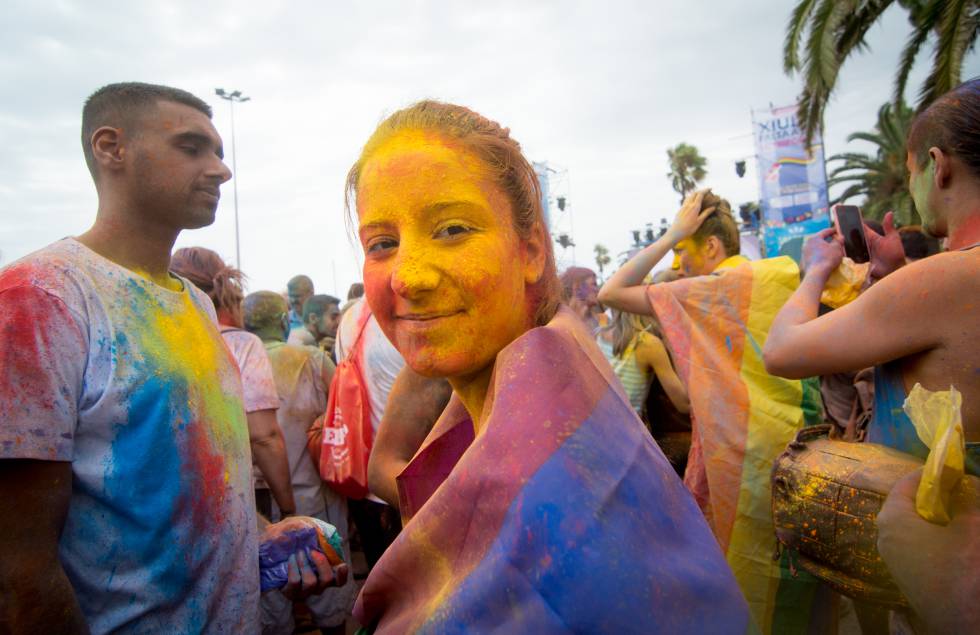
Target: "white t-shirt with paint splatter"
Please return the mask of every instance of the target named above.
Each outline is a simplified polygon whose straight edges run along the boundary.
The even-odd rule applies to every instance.
[[[60,558],[92,632],[183,632],[236,633],[257,631],[259,591],[257,533],[250,476],[251,460],[239,373],[218,332],[211,300],[185,280],[180,293],[165,289],[105,259],[69,237],[0,270],[0,457],[72,462],[73,481],[69,509],[60,544]]]

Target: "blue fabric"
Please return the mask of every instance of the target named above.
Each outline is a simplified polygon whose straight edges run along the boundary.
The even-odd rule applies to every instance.
[[[621,633],[745,633],[749,626],[747,607],[713,536],[700,519],[700,513],[650,438],[640,438],[640,426],[624,426],[615,434],[612,413],[625,417],[619,397],[610,390],[592,414],[535,474],[512,503],[498,537],[481,563],[420,630],[427,633],[460,633],[487,632],[505,623],[516,632],[532,632]]]
[[[873,418],[868,428],[867,441],[891,447],[923,459],[927,458],[929,450],[918,437],[913,424],[902,408],[907,396],[900,362],[895,361],[875,367],[874,375],[875,383],[875,397]],[[966,443],[966,472],[980,477],[980,443]]]

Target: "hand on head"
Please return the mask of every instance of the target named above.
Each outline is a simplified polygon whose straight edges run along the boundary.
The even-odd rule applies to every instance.
[[[829,276],[840,264],[844,256],[843,240],[834,228],[827,228],[810,238],[803,247],[803,270],[808,274],[812,272]]]
[[[718,206],[711,206],[706,209],[701,209],[705,196],[711,190],[705,189],[690,194],[686,197],[682,206],[669,230],[675,241],[683,240],[693,235],[701,226],[706,218],[716,210]]]
[[[871,256],[871,266],[870,275],[873,280],[878,280],[893,272],[905,264],[905,252],[898,229],[894,225],[894,212],[888,212],[883,219],[884,237],[866,226],[865,233]]]

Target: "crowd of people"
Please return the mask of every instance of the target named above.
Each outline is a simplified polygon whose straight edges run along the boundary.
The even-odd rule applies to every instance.
[[[203,246],[172,250],[179,233],[213,223],[222,184],[231,178],[207,103],[180,89],[141,83],[112,84],[95,91],[82,108],[82,147],[100,201],[92,229],[50,245],[0,270],[0,591],[0,632],[345,632],[354,625],[367,633],[448,632],[835,633],[842,596],[777,543],[771,511],[773,464],[804,428],[829,423],[829,438],[882,445],[924,461],[930,452],[902,407],[913,386],[961,392],[966,474],[950,495],[950,523],[933,525],[916,512],[917,471],[898,481],[877,517],[877,548],[908,606],[893,611],[855,599],[854,608],[863,633],[980,631],[980,577],[969,574],[980,562],[980,321],[980,79],[962,84],[918,115],[907,140],[910,188],[924,227],[895,228],[892,216],[865,225],[872,262],[856,269],[833,227],[808,240],[800,264],[785,256],[752,261],[741,255],[739,228],[727,200],[708,189],[687,196],[669,229],[602,282],[583,266],[558,272],[534,170],[507,128],[463,106],[424,100],[388,116],[367,140],[346,181],[347,210],[364,252],[363,279],[341,299],[317,293],[309,275],[295,275],[279,290],[246,291],[246,275]],[[342,377],[356,372],[370,452],[363,497],[333,486],[322,469]],[[260,592],[260,553],[271,544],[288,545],[286,574],[278,588]],[[295,536],[313,530],[325,546],[324,522],[337,532],[338,548],[304,546]],[[652,275],[652,268],[673,252],[673,268]]]

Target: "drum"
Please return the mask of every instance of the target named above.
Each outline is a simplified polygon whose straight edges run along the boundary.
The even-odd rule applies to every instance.
[[[776,461],[772,473],[772,512],[778,542],[798,552],[800,566],[843,595],[896,608],[909,606],[892,580],[889,571],[877,551],[876,518],[889,491],[899,479],[923,465],[918,458],[881,445],[840,441],[828,439],[829,425],[804,428]]]

